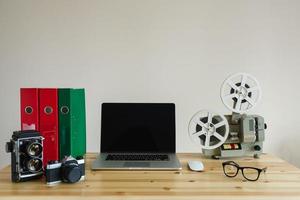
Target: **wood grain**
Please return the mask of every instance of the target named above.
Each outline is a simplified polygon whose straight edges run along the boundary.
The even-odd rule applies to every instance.
[[[46,185],[44,179],[20,183],[12,183],[10,180],[10,168],[6,167],[0,171],[0,199],[75,199],[79,198],[86,199],[280,199],[300,199],[300,169],[274,156],[268,155],[262,155],[260,159],[248,158],[233,159],[243,166],[268,167],[267,173],[261,175],[260,179],[256,182],[246,182],[240,174],[235,178],[228,178],[223,173],[221,163],[225,160],[218,160],[206,159],[200,154],[177,154],[183,166],[183,170],[179,172],[169,171],[90,171],[91,162],[95,159],[96,154],[88,153],[86,159],[86,180],[75,184],[60,184],[53,186]],[[205,172],[193,172],[187,169],[187,160],[201,160],[204,164],[206,169]]]

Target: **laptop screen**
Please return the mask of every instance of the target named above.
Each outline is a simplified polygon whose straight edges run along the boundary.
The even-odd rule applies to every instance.
[[[101,152],[124,152],[128,153],[141,152],[156,152],[175,153],[175,104],[169,103],[102,103],[101,128]]]

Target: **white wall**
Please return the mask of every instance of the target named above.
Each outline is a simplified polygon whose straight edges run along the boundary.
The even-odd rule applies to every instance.
[[[9,155],[4,150],[4,143],[10,139],[12,131],[20,128],[19,109],[19,87],[85,87],[87,107],[87,139],[88,151],[98,151],[100,134],[100,102],[107,101],[162,102],[175,102],[177,106],[177,152],[201,152],[189,139],[187,129],[189,119],[197,111],[206,107],[225,114],[229,112],[222,103],[219,97],[219,89],[222,82],[229,74],[241,71],[251,73],[259,80],[263,90],[262,100],[252,112],[264,116],[268,124],[268,128],[265,145],[265,152],[275,154],[295,164],[300,166],[300,155],[298,151],[300,143],[299,107],[300,27],[300,1],[236,0],[218,1],[180,0],[156,0],[146,1],[136,0],[68,1],[56,0],[32,1],[0,0],[0,108],[1,112],[0,119],[1,130],[0,139],[0,168],[9,163]]]

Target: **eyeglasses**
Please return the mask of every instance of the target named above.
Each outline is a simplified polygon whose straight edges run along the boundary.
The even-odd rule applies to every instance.
[[[237,175],[240,169],[242,172],[242,174],[245,179],[249,181],[256,181],[259,179],[261,172],[263,172],[265,173],[267,169],[266,167],[261,169],[253,167],[242,167],[233,161],[227,161],[222,163],[223,167],[224,174],[228,177],[234,178],[233,177],[237,176]]]

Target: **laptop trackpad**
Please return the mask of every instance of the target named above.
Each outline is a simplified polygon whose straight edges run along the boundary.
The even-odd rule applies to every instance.
[[[124,165],[124,167],[138,167],[136,168],[150,167],[150,163],[148,162],[125,162]]]

